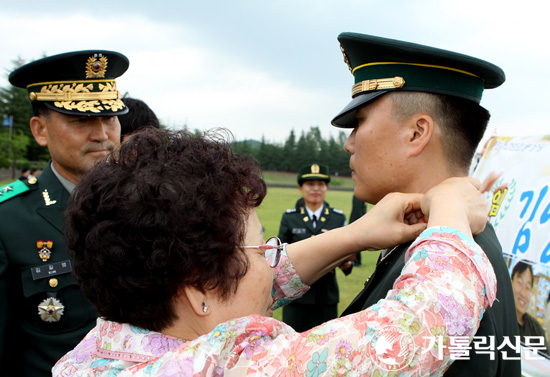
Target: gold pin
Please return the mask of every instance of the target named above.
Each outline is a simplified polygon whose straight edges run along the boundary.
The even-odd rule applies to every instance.
[[[54,288],[58,286],[58,280],[55,278],[53,278],[49,280],[49,283],[50,287]]]
[[[309,221],[309,217],[307,216],[306,215],[303,219],[304,222],[308,222]]]

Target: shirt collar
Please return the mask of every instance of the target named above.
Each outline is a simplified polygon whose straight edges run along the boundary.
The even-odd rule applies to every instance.
[[[72,193],[76,185],[73,183],[69,181],[58,173],[53,164],[54,163],[51,163],[51,167],[53,172],[60,182],[70,194]]]
[[[319,218],[320,220],[322,212],[324,207],[324,205],[323,205],[315,211],[313,211],[306,206],[305,207],[307,211],[310,218],[312,218],[314,214],[318,220]]]

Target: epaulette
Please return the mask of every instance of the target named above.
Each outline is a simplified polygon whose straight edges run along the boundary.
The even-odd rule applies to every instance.
[[[292,209],[288,209],[287,208],[286,213],[292,213],[296,212],[296,208],[290,208]]]
[[[0,187],[0,203],[4,202],[24,192],[29,191],[29,187],[21,180],[17,180],[8,184],[4,186]]]
[[[336,213],[344,215],[343,211],[342,211],[338,209],[332,208],[332,211]]]

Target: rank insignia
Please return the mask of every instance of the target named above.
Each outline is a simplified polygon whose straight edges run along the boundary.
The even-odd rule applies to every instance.
[[[48,189],[44,190],[42,194],[44,199],[45,205],[48,206],[56,203],[56,200],[51,200],[48,191],[46,190]]]
[[[43,321],[48,322],[58,322],[63,314],[64,310],[64,306],[56,298],[50,297],[41,302],[38,306],[38,313]]]
[[[47,261],[50,258],[51,254],[51,249],[53,245],[53,241],[46,241],[38,240],[36,244],[39,251],[38,252],[39,256],[43,262]]]
[[[6,186],[0,190],[0,196],[1,196],[5,193],[10,192],[8,191],[13,191],[13,189],[10,185]]]

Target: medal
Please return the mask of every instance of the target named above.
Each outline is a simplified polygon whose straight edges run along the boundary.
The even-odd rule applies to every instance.
[[[39,256],[43,262],[47,261],[50,258],[51,254],[51,249],[53,245],[53,241],[46,241],[38,240],[36,244],[37,244],[38,252]]]
[[[41,302],[38,306],[38,313],[43,321],[48,322],[58,322],[63,314],[64,310],[64,306],[56,298],[50,297]]]

